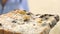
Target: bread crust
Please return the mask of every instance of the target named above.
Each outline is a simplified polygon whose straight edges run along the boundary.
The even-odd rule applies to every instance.
[[[20,34],[22,33],[18,33],[9,31],[1,29],[0,30],[0,34]]]
[[[0,29],[0,34],[5,34],[3,32],[5,31],[2,29]]]

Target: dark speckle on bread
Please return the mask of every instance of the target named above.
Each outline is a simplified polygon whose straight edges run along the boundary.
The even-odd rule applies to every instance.
[[[1,26],[2,26],[1,22],[0,25]]]

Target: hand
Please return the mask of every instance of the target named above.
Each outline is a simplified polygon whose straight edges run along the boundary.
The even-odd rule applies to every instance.
[[[2,0],[2,6],[4,6],[6,4],[7,0]]]

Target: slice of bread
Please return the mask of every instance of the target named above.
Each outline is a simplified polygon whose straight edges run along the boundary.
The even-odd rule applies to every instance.
[[[57,18],[54,18],[58,16],[48,14],[46,15],[47,14],[41,15],[43,14],[39,15],[41,14],[37,15],[36,15],[32,13],[23,11],[24,10],[15,10],[13,11],[12,11],[6,14],[0,15],[0,25],[2,29],[0,29],[0,33],[3,34],[49,34],[49,32],[54,25],[59,21],[59,17],[57,22],[57,19],[56,21]]]

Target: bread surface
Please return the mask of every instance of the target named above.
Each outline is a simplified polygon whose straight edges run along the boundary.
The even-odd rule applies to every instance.
[[[13,11],[12,11],[6,14],[0,15],[0,28],[3,28],[1,29],[0,30],[0,34],[49,34],[49,31],[52,29],[50,28],[54,28],[52,27],[56,25],[56,24],[59,20],[59,18],[56,18],[57,16],[49,14],[42,14],[44,15],[40,14],[36,14],[36,15],[32,13],[21,10],[15,10]],[[57,20],[58,20],[58,21],[57,22]]]

